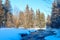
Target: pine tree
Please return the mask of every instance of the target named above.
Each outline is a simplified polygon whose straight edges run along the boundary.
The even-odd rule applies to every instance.
[[[24,13],[21,11],[20,10],[19,17],[19,25],[23,27],[24,25],[24,20],[25,16],[24,18]]]
[[[13,16],[11,12],[11,8],[10,1],[8,0],[5,1],[5,6],[7,10],[6,9],[7,13],[6,12],[7,16],[7,19],[6,26],[10,27],[12,26],[12,21],[13,23],[12,19],[12,15]],[[8,26],[8,25],[9,25],[10,26]]]
[[[0,0],[0,7],[2,7],[2,0]]]
[[[45,28],[45,17],[44,13],[40,13],[40,28]]]
[[[51,19],[51,28],[60,28],[60,1],[59,0],[55,0],[53,4],[52,12]]]
[[[0,26],[3,26],[4,16],[4,11],[3,7],[2,0],[0,0]]]
[[[7,28],[8,27],[12,27],[13,25],[13,20],[12,16],[14,16],[9,14],[11,13],[7,12],[7,18],[8,16],[6,23]]]
[[[29,27],[32,28],[34,23],[33,20],[34,12],[32,8],[31,9],[29,15]]]
[[[45,26],[45,17],[44,13],[40,13],[40,12],[39,8],[36,12],[36,26],[40,28],[44,28]]]
[[[10,12],[11,12],[11,8],[10,1],[8,0],[6,0],[4,6],[5,4],[6,9]]]
[[[40,27],[40,12],[39,8],[36,12],[36,26],[39,27]]]
[[[49,27],[51,26],[51,16],[49,15],[48,14],[47,19],[46,26]]]
[[[30,6],[26,5],[25,16],[25,22],[24,27],[27,28],[29,27],[29,14],[30,12],[29,7]]]

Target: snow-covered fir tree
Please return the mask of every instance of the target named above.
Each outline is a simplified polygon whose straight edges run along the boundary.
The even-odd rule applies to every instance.
[[[60,28],[60,0],[54,0],[52,11],[51,20],[51,27],[54,28]]]

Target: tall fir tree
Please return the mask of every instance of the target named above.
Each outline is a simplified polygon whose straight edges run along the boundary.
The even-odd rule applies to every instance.
[[[25,16],[25,28],[28,28],[29,26],[29,14],[30,12],[29,7],[30,6],[26,5]]]
[[[34,12],[32,8],[31,9],[29,15],[29,27],[32,28],[34,23],[33,20]]]
[[[22,27],[24,27],[24,18],[25,20],[24,12],[22,11],[20,11],[19,16],[19,25]]]
[[[45,17],[44,13],[40,13],[40,28],[45,28]]]
[[[0,0],[0,27],[2,24],[1,25],[3,15],[2,10],[3,10],[2,7],[2,0]]]
[[[44,13],[40,13],[40,12],[39,8],[36,12],[36,26],[39,28],[44,28],[45,26],[45,17]]]
[[[9,27],[13,26],[12,25],[12,21],[13,23],[12,19],[12,15],[13,16],[11,12],[11,8],[10,1],[8,0],[6,0],[4,6],[5,4],[5,6],[7,10],[7,19],[6,26]],[[8,25],[9,25],[10,26],[8,26]]]
[[[58,0],[54,0],[52,11],[51,20],[51,28],[60,28],[60,1]]]
[[[10,0],[5,0],[5,4],[4,4],[6,8],[10,13],[11,11],[11,9]]]
[[[49,14],[47,17],[46,24],[47,28],[49,28],[51,24],[51,16]]]
[[[0,0],[0,26],[6,25],[5,24],[6,21],[5,20],[5,11],[3,7],[2,0]]]
[[[36,12],[36,26],[39,27],[40,27],[40,12],[39,8]]]

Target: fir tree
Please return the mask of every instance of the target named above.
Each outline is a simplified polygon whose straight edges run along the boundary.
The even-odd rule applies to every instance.
[[[51,28],[60,28],[60,2],[59,4],[60,1],[59,0],[55,0],[53,4],[52,12],[51,19]]]
[[[19,17],[19,25],[23,27],[24,25],[24,18],[25,20],[24,13],[21,11],[20,10]]]
[[[6,26],[11,25],[9,27],[13,26],[12,25],[13,20],[12,22],[12,16],[13,16],[11,12],[11,8],[10,1],[8,0],[6,0],[4,6],[5,4],[5,8],[8,10],[5,11],[7,11],[6,15],[7,13],[7,19]]]
[[[44,13],[40,13],[40,28],[45,28],[45,17]]]
[[[3,8],[2,0],[0,0],[0,26],[3,26],[3,22],[5,22],[4,19],[4,14],[5,12]]]
[[[30,6],[26,5],[25,16],[25,25],[24,23],[25,28],[28,28],[29,26],[29,14],[30,12],[29,7]]]
[[[29,15],[29,26],[30,28],[33,27],[34,22],[33,21],[34,12],[32,8],[31,9]]]
[[[36,26],[39,27],[40,27],[40,12],[39,8],[36,12]]]
[[[49,27],[51,23],[51,16],[49,14],[47,17],[46,26]]]

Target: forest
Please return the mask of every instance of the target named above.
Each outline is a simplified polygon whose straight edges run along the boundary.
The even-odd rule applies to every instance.
[[[0,26],[3,27],[10,27],[8,28],[14,27],[18,28],[18,27],[31,28],[36,28],[34,27],[39,28],[45,28],[46,24],[46,20],[45,17],[44,12],[40,12],[39,8],[38,10],[37,8],[36,12],[34,12],[33,8],[29,8],[28,4],[26,5],[25,10],[26,11],[21,11],[21,10],[18,12],[15,13],[19,15],[15,16],[17,15],[13,15],[13,14],[10,2],[9,0],[5,0],[5,2],[6,3],[2,4],[2,0],[0,0]]]

